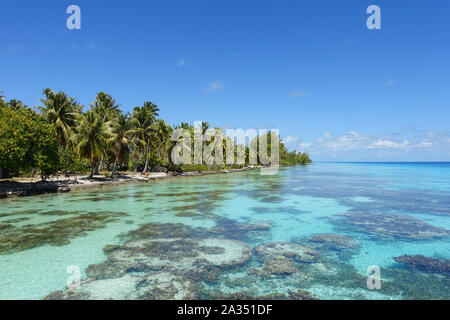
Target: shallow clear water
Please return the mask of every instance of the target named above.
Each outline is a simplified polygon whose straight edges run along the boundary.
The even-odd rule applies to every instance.
[[[41,299],[53,291],[64,289],[68,277],[67,266],[78,265],[84,278],[87,266],[103,262],[106,258],[103,247],[113,244],[121,245],[127,240],[124,235],[149,223],[176,225],[180,223],[195,229],[206,229],[237,222],[245,224],[266,223],[271,226],[270,231],[235,235],[234,239],[248,242],[253,249],[258,245],[270,242],[288,242],[313,247],[321,254],[317,263],[295,264],[300,272],[284,275],[256,276],[252,269],[263,268],[263,262],[255,256],[246,265],[222,269],[216,281],[195,280],[201,298],[208,298],[217,293],[227,294],[245,291],[255,296],[286,293],[300,289],[310,292],[314,297],[322,299],[448,299],[450,295],[448,276],[414,270],[394,261],[393,257],[409,254],[421,254],[432,258],[450,259],[450,238],[446,233],[450,228],[450,164],[434,163],[321,163],[306,167],[282,168],[276,176],[261,176],[257,170],[239,173],[177,179],[146,184],[118,186],[61,194],[0,201],[0,299]],[[323,234],[336,234],[350,237],[359,247],[319,246],[310,237]],[[373,264],[381,268],[382,286],[381,290],[368,290],[366,284],[367,268]],[[416,236],[422,231],[429,233],[422,237]],[[91,212],[93,220],[84,220]],[[401,228],[406,229],[402,234],[396,233]],[[402,217],[415,218],[405,222]],[[422,224],[420,229],[412,222]]]

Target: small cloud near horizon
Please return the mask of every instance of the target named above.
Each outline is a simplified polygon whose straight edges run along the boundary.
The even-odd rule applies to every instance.
[[[222,81],[216,81],[208,84],[203,90],[203,92],[208,93],[213,93],[222,91],[224,88],[224,82]]]
[[[314,141],[308,142],[303,142],[298,145],[302,151],[307,151],[313,155],[330,156],[343,158],[347,159],[353,156],[360,156],[366,159],[381,159],[384,157],[398,157],[409,158],[417,155],[421,155],[425,158],[433,156],[441,158],[450,155],[450,141],[448,132],[437,132],[425,131],[392,135],[387,134],[383,135],[369,135],[358,132],[352,131],[340,136],[335,136],[329,133],[325,133]]]

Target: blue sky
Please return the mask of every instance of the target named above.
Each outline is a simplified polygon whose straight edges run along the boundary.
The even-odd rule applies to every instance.
[[[99,91],[109,92],[126,111],[149,100],[160,106],[161,116],[171,124],[201,120],[226,128],[278,128],[290,148],[310,152],[316,161],[450,161],[450,40],[450,2],[446,0],[416,1],[353,0],[349,1],[282,1],[224,0],[166,1],[42,0],[38,1],[4,0],[1,5],[0,34],[0,89],[7,98],[18,98],[31,106],[39,104],[43,88],[62,90],[88,106]],[[366,26],[366,7],[376,3],[381,9],[382,30],[369,30]],[[67,30],[66,25],[66,9],[71,3],[81,7],[81,30]]]

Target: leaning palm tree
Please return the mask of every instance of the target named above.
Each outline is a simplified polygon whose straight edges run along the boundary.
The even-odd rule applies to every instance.
[[[105,122],[102,115],[92,110],[77,116],[77,127],[76,129],[77,133],[72,136],[71,141],[75,144],[75,148],[81,156],[88,159],[92,167],[89,178],[92,178],[98,167],[99,161],[102,156],[105,152],[105,147],[110,136],[110,122]]]
[[[43,92],[45,99],[41,99],[41,102],[45,105],[42,107],[38,107],[40,110],[42,115],[49,123],[54,125],[57,131],[59,143],[63,148],[67,147],[70,141],[70,137],[73,133],[73,129],[75,125],[76,114],[80,113],[82,109],[74,99],[69,97],[63,92],[56,93],[50,89],[45,89]]]

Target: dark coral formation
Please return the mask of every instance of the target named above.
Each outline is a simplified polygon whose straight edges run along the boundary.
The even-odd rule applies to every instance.
[[[416,272],[417,269],[413,270],[395,267],[386,267],[382,269],[382,284],[380,292],[386,295],[398,298],[398,299],[417,300],[435,300],[448,299],[450,296],[450,277],[444,277],[440,274],[434,273]]]
[[[264,295],[256,295],[249,292],[238,292],[230,294],[226,294],[221,292],[216,292],[208,294],[207,298],[213,300],[274,300],[319,300],[313,296],[309,291],[302,290],[293,291],[289,289],[287,294],[281,293],[276,293]]]
[[[393,258],[396,262],[404,264],[418,270],[427,272],[440,274],[445,276],[450,277],[450,259],[439,259],[428,257],[421,255],[405,255]]]
[[[351,258],[355,254],[359,253],[360,246],[360,242],[356,240],[349,236],[337,234],[318,234],[309,238],[306,242],[313,248],[325,254],[334,254],[341,260],[345,261]]]
[[[299,263],[311,263],[316,261],[320,255],[317,251],[309,247],[294,243],[284,242],[270,242],[272,243],[267,243],[257,246],[254,250],[258,257],[263,263],[262,268],[255,268],[249,271],[249,273],[263,277],[267,277],[283,275],[289,275],[297,273],[299,270],[296,265]]]
[[[291,258],[298,262],[307,263],[313,262],[320,256],[319,252],[309,247],[294,243],[288,242],[270,242],[258,246],[254,249],[259,258],[263,260],[272,259],[279,256],[284,256],[288,258]]]
[[[271,207],[262,207],[257,206],[259,207],[251,207],[250,210],[257,214],[284,214],[301,215],[309,212],[301,210],[300,210],[293,206],[283,206],[271,208]]]
[[[246,223],[238,222],[234,220],[225,218],[216,218],[216,225],[212,228],[193,228],[181,223],[177,224],[147,224],[143,225],[138,229],[130,232],[122,238],[129,240],[161,238],[222,238],[246,241],[253,237],[257,237],[265,234],[271,229],[271,225],[264,223]]]
[[[89,266],[86,271],[88,278],[83,280],[80,288],[75,290],[67,290],[55,292],[46,298],[53,299],[160,299],[192,299],[197,296],[192,281],[217,281],[221,273],[248,263],[253,255],[251,248],[247,243],[237,240],[221,238],[211,238],[212,235],[218,234],[227,228],[222,226],[211,229],[201,228],[194,228],[180,224],[149,224],[127,234],[128,241],[121,245],[110,245],[104,248],[104,252],[108,254],[107,260],[99,264]],[[242,232],[262,228],[266,230],[267,226],[236,224]],[[161,277],[167,279],[161,283]]]
[[[339,214],[330,219],[337,227],[367,234],[372,237],[387,240],[394,239],[417,240],[423,240],[446,237],[450,235],[450,231],[443,228],[435,227],[421,220],[405,215],[374,213],[363,213],[352,212]]]
[[[264,277],[269,277],[275,275],[289,275],[298,272],[298,270],[295,265],[293,261],[282,255],[276,256],[265,261],[262,269],[258,269],[256,268],[249,271],[250,274],[255,274]]]
[[[162,238],[158,239],[131,241],[110,252],[106,261],[96,265],[89,266],[86,272],[89,277],[94,279],[117,278],[121,277],[128,273],[139,272],[143,272],[162,271],[180,275],[192,274],[190,278],[199,278],[202,273],[215,269],[221,269],[240,265],[249,261],[252,255],[249,245],[240,241],[223,239],[198,239]]]
[[[91,212],[71,217],[49,222],[32,225],[16,226],[11,226],[2,230],[0,237],[0,254],[5,254],[32,248],[44,245],[62,245],[67,244],[74,238],[85,234],[90,231],[105,227],[109,223],[114,221],[127,214],[104,211],[98,212]]]

